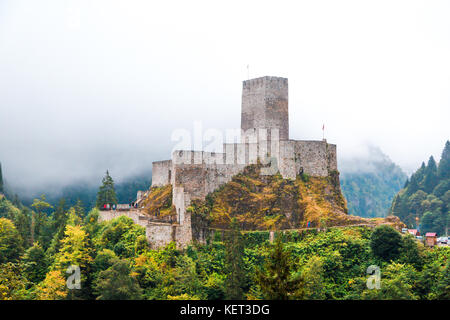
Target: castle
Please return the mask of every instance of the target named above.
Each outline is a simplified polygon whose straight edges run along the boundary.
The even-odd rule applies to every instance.
[[[242,98],[240,143],[224,143],[222,153],[213,152],[182,150],[173,151],[171,160],[153,162],[152,173],[152,188],[172,185],[172,203],[176,211],[176,219],[166,220],[154,219],[145,215],[138,208],[120,212],[108,211],[101,212],[100,219],[109,220],[118,215],[126,215],[146,228],[147,238],[152,246],[160,247],[174,240],[179,247],[184,247],[193,240],[191,215],[186,209],[194,199],[203,199],[220,186],[230,181],[232,177],[240,172],[249,164],[262,163],[264,167],[262,174],[272,175],[279,172],[284,179],[294,179],[302,173],[312,176],[325,177],[337,172],[336,144],[328,144],[326,140],[317,141],[289,140],[288,79],[279,77],[264,77],[243,81]],[[136,202],[138,206],[150,191],[145,192],[139,191]]]

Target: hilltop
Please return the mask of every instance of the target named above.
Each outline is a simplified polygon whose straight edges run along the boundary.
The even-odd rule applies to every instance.
[[[242,172],[234,176],[230,182],[224,184],[213,192],[208,194],[204,200],[192,200],[191,204],[185,211],[192,213],[192,227],[195,233],[201,233],[200,229],[210,228],[215,229],[227,229],[232,218],[235,218],[243,230],[276,230],[297,229],[309,227],[318,228],[337,226],[392,224],[396,226],[401,226],[401,222],[395,217],[371,219],[348,215],[346,202],[341,192],[338,175],[331,175],[327,177],[312,177],[305,174],[299,176],[295,179],[283,179],[280,174],[268,176],[260,174],[261,165],[249,165]],[[175,209],[172,203],[172,185],[167,185],[162,187],[152,187],[146,195],[142,203],[144,214],[154,216],[164,216],[175,214]]]

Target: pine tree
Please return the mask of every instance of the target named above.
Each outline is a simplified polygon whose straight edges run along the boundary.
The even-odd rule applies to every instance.
[[[46,223],[48,218],[46,214],[46,211],[53,208],[50,204],[46,202],[46,198],[44,194],[38,199],[34,199],[31,206],[34,210],[32,211],[31,230],[31,245],[33,245],[35,240],[36,240],[40,237],[44,236],[44,226]],[[40,243],[44,243],[44,241]]]
[[[63,198],[61,198],[56,209],[53,214],[54,226],[54,231],[58,231],[59,230],[64,229],[66,223],[67,217],[67,213],[66,200]]]
[[[415,192],[419,190],[419,186],[418,177],[415,172],[411,177],[407,189],[407,194],[410,195],[414,194]]]
[[[84,219],[85,215],[85,210],[82,201],[79,199],[78,199],[74,207],[76,215],[82,219]]]
[[[48,267],[48,262],[44,250],[41,245],[37,242],[35,242],[34,245],[27,249],[22,259],[24,266],[24,272],[28,280],[34,283],[38,283],[45,279]]]
[[[409,178],[406,179],[408,180],[406,180],[403,188],[407,188],[409,184]]]
[[[232,230],[227,233],[225,241],[226,250],[225,261],[225,268],[227,276],[225,291],[226,300],[242,300],[244,297],[243,287],[245,286],[244,256],[244,242],[243,237],[239,229],[239,225],[235,218],[233,218],[230,225],[231,229]]]
[[[111,267],[104,271],[100,272],[95,282],[94,287],[98,295],[97,300],[138,300],[142,299],[142,291],[136,279],[130,275],[131,271],[128,262],[125,260],[117,260]]]
[[[300,278],[295,278],[292,274],[294,266],[294,263],[291,256],[291,252],[284,247],[281,236],[278,236],[272,249],[269,254],[265,264],[265,270],[258,270],[256,274],[256,281],[266,299],[275,300],[286,300],[294,296],[302,286],[302,282]]]
[[[102,181],[102,185],[99,188],[99,190],[97,194],[97,199],[96,204],[97,208],[101,208],[106,204],[117,204],[117,197],[115,191],[113,178],[109,175],[109,171],[106,171],[106,174]]]
[[[450,141],[447,141],[443,150],[439,164],[438,171],[438,177],[441,179],[450,179]]]
[[[423,184],[424,186],[424,191],[427,193],[431,193],[438,182],[437,171],[437,166],[433,156],[432,155],[429,159],[427,166],[425,170],[425,175]]]

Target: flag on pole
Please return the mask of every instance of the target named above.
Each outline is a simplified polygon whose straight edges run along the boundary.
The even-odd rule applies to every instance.
[[[322,127],[323,135],[323,141],[324,139],[324,123]]]

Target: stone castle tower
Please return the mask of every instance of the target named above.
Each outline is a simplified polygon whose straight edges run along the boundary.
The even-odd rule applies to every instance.
[[[289,140],[289,125],[288,102],[288,81],[286,78],[272,77],[264,77],[250,80],[243,81],[241,120],[241,128],[243,132],[248,134],[252,132],[256,134],[262,129],[269,133],[267,138],[270,140],[270,132],[274,129],[278,130],[280,140]],[[245,135],[240,139],[243,143],[245,140]]]
[[[230,181],[232,177],[240,172],[249,164],[255,164],[258,160],[265,165],[264,174],[275,174],[279,172],[285,179],[294,179],[301,173],[323,177],[337,172],[336,145],[327,143],[326,140],[315,141],[293,140],[289,139],[288,86],[288,79],[268,76],[249,80],[243,82],[241,119],[241,143],[224,143],[222,153],[185,150],[173,150],[171,160],[153,162],[152,175],[152,188],[172,185],[172,202],[175,207],[177,215],[175,223],[152,222],[138,212],[127,213],[135,222],[145,226],[148,240],[156,247],[162,246],[171,241],[176,241],[179,247],[183,247],[193,240],[190,213],[185,210],[195,198],[204,200],[207,194],[211,193],[221,185]],[[145,197],[145,193],[139,191],[137,204]],[[102,219],[113,218],[104,214]]]

